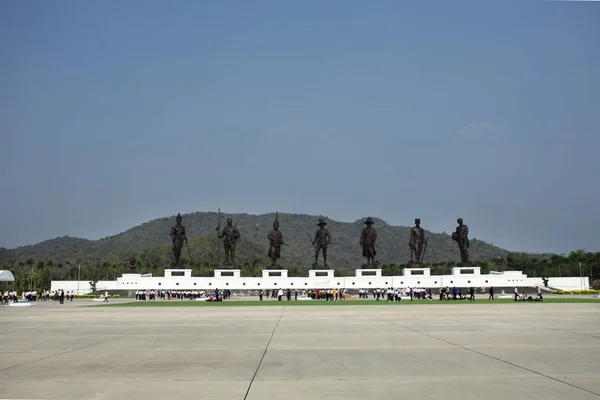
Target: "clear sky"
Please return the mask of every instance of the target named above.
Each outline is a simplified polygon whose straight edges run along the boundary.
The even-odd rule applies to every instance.
[[[259,1],[6,1],[0,2],[0,246],[10,248],[65,235],[96,239],[112,235],[154,218],[196,211],[242,212],[256,214],[274,211],[323,215],[340,221],[353,221],[371,214],[393,225],[410,225],[417,216],[426,230],[452,232],[460,216],[470,228],[470,236],[512,250],[566,252],[580,248],[600,252],[600,44],[600,3],[513,1]]]

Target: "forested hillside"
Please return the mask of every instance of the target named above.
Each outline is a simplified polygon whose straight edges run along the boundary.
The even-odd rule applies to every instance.
[[[38,260],[51,260],[74,263],[91,262],[121,262],[130,256],[143,255],[144,262],[165,265],[171,260],[171,252],[157,245],[170,243],[169,233],[175,217],[165,217],[137,226],[117,235],[94,241],[68,237],[61,237],[30,246],[0,250],[0,264],[13,260],[22,261],[31,258]],[[297,214],[279,214],[280,229],[288,246],[282,249],[282,263],[306,267],[312,264],[314,251],[307,236],[315,234],[317,219],[323,217]],[[328,220],[328,227],[336,244],[329,248],[329,262],[332,267],[343,269],[359,267],[363,261],[358,243],[364,218],[351,223]],[[267,233],[271,230],[274,217],[273,213],[260,215],[236,214],[231,215],[244,239],[238,246],[239,257],[265,259],[268,248]],[[375,227],[378,232],[378,259],[383,263],[404,263],[409,259],[408,246],[410,227],[392,226],[375,217]],[[425,257],[425,261],[436,262],[460,258],[457,247],[449,235],[427,232],[430,239]],[[217,213],[199,212],[183,215],[183,221],[189,238],[207,234],[216,238]],[[472,259],[490,260],[508,255],[507,251],[479,240],[471,239]],[[217,262],[216,239],[214,243],[208,242],[193,258]],[[225,226],[225,216],[221,224]]]

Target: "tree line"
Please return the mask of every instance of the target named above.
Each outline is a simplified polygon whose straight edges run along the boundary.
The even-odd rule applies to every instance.
[[[131,272],[128,260],[119,261],[85,262],[78,264],[50,260],[39,261],[29,258],[23,261],[11,260],[3,264],[2,269],[11,271],[15,278],[14,283],[6,282],[4,288],[18,291],[50,289],[50,281],[55,280],[78,280],[92,282],[104,280],[115,280],[123,274]],[[486,274],[492,271],[518,270],[530,277],[575,277],[588,276],[593,287],[600,289],[600,252],[587,252],[583,250],[575,250],[566,255],[556,254],[546,257],[525,253],[512,253],[509,259],[495,258],[489,262],[484,260],[474,261],[475,265],[481,268],[481,273]],[[192,276],[207,277],[214,277],[214,269],[218,267],[218,263],[209,261],[193,261],[182,259],[187,268],[192,268]],[[251,261],[247,259],[236,266],[241,272],[242,276],[260,277],[265,266],[264,260],[258,257]],[[163,276],[164,264],[142,259],[136,263],[135,273],[150,274],[154,276]],[[431,268],[431,275],[446,275],[451,273],[451,268],[457,265],[455,260],[443,262],[424,263],[426,267]],[[376,261],[384,276],[400,276],[407,264],[381,264]],[[308,276],[308,268],[292,264],[284,265],[280,268],[288,270],[288,276],[293,277]],[[355,271],[335,269],[336,276],[353,276]]]

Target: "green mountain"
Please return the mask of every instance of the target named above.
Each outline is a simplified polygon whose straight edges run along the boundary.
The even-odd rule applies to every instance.
[[[153,220],[116,235],[97,240],[63,237],[48,240],[34,245],[8,249],[0,248],[0,264],[5,265],[13,260],[18,263],[31,259],[38,261],[47,260],[74,265],[86,262],[95,264],[104,262],[124,264],[129,257],[134,256],[144,264],[168,266],[172,258],[169,233],[176,217],[172,216]],[[328,248],[328,265],[339,270],[352,270],[360,267],[364,261],[359,243],[360,232],[365,226],[362,222],[365,218],[349,223],[330,220],[323,216],[279,213],[280,229],[288,246],[283,247],[280,262],[283,267],[310,268],[314,260],[314,250],[307,235],[315,235],[317,218],[325,218],[333,238],[332,243],[339,243]],[[261,215],[235,214],[222,216],[221,226],[225,225],[225,217],[232,217],[242,235],[236,250],[238,264],[251,264],[261,268],[267,265],[268,242],[266,238],[268,231],[272,229],[275,213]],[[183,224],[186,228],[192,260],[197,264],[216,263],[218,254],[223,262],[222,243],[216,239],[217,212],[197,212],[183,215]],[[374,218],[379,247],[377,257],[381,264],[405,264],[409,259],[408,243],[410,227],[392,226],[380,219]],[[459,259],[458,247],[448,234],[427,232],[426,235],[430,237],[424,261],[432,263]],[[476,239],[471,239],[471,259],[490,261],[495,258],[505,258],[508,251]],[[189,260],[188,250],[184,248],[182,254]]]

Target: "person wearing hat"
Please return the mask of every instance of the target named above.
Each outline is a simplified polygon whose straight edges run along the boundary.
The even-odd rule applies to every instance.
[[[172,239],[173,249],[172,249],[175,261],[175,266],[181,266],[180,260],[181,250],[183,246],[184,240],[187,244],[187,239],[185,230],[185,226],[181,225],[182,220],[182,216],[178,213],[176,217],[176,224],[172,226],[170,235]]]
[[[377,238],[377,234],[375,228],[371,227],[374,223],[371,217],[368,217],[364,222],[367,226],[362,230],[360,238],[360,244],[363,249],[363,257],[367,257],[367,265],[372,266],[374,263],[374,258],[376,254],[375,247],[375,243]]]
[[[318,219],[319,223],[317,224],[320,228],[316,231],[314,240],[310,239],[312,244],[315,248],[315,262],[312,267],[318,267],[318,259],[319,253],[322,249],[322,251],[324,262],[324,266],[328,268],[327,261],[327,247],[331,241],[331,235],[329,231],[324,227],[328,224],[322,219]]]
[[[234,266],[235,249],[237,241],[241,236],[236,226],[233,226],[232,218],[227,218],[227,226],[222,229],[221,233],[217,236],[220,238],[224,238],[223,242],[225,253],[225,266]]]
[[[275,219],[273,223],[273,229],[268,233],[267,237],[270,242],[268,256],[271,260],[271,267],[275,267],[278,258],[280,258],[280,253],[281,247],[284,243],[283,235],[279,230],[278,213],[276,213]]]

